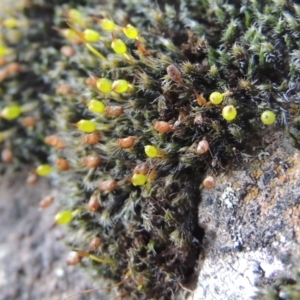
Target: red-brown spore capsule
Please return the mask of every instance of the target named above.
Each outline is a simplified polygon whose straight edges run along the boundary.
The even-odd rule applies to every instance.
[[[209,145],[207,141],[205,140],[203,140],[199,142],[196,150],[197,154],[202,154],[206,153],[209,149]]]
[[[69,163],[66,159],[62,158],[58,158],[55,163],[58,169],[62,171],[65,171],[69,169],[70,167]]]
[[[96,251],[100,246],[102,242],[101,238],[97,237],[95,237],[95,239],[94,237],[90,243],[89,248],[92,251]]]
[[[63,84],[61,84],[57,86],[56,89],[56,93],[62,95],[68,95],[72,94],[72,89],[69,85]]]
[[[216,179],[212,176],[208,176],[204,179],[203,184],[204,187],[209,189],[214,187],[216,183]]]
[[[136,166],[133,171],[133,174],[138,174],[147,175],[149,171],[149,166],[147,164],[143,163],[137,165]]]
[[[66,263],[71,266],[72,265],[76,265],[80,263],[82,259],[82,255],[81,257],[76,251],[71,251],[68,256],[67,259]]]
[[[97,78],[93,77],[88,77],[85,82],[86,82],[87,85],[93,88],[96,88],[97,82]]]
[[[129,137],[121,139],[117,139],[119,140],[117,142],[120,147],[125,148],[130,148],[134,145],[135,139],[134,137],[130,136]]]
[[[101,163],[101,159],[98,156],[90,155],[84,158],[83,159],[82,164],[87,167],[90,168],[94,168],[98,167]]]
[[[170,79],[174,81],[179,84],[182,84],[182,75],[178,68],[174,65],[172,64],[167,67],[167,74],[169,75]]]
[[[92,145],[96,144],[101,140],[101,136],[100,133],[96,132],[95,132],[88,134],[84,135],[83,139],[86,144]]]
[[[119,106],[107,106],[106,109],[106,116],[111,117],[119,117],[123,112],[123,107]]]
[[[39,206],[41,209],[45,209],[52,205],[52,204],[54,201],[54,197],[50,195],[49,195],[45,197],[40,201]]]
[[[99,188],[101,191],[105,191],[110,192],[114,190],[117,186],[117,182],[114,180],[107,180],[105,181],[104,181],[99,184]]]
[[[24,126],[29,128],[34,127],[37,123],[37,119],[33,117],[28,116],[30,117],[25,117],[22,119],[22,123]]]
[[[172,126],[168,123],[164,121],[158,121],[154,123],[154,129],[161,133],[166,133],[171,131],[172,130]]]
[[[26,181],[28,185],[32,186],[36,184],[38,180],[38,176],[36,174],[32,173],[30,173],[27,178]]]
[[[75,55],[76,53],[74,49],[75,48],[70,47],[72,46],[64,45],[60,50],[63,55],[70,58],[71,57]]]
[[[93,212],[97,211],[100,206],[100,205],[99,201],[96,195],[92,195],[89,200],[88,205],[88,207],[89,211]]]
[[[45,137],[44,142],[49,145],[55,148],[60,150],[65,148],[65,144],[63,140],[62,140],[58,137],[55,135],[52,135]]]
[[[1,158],[3,162],[7,163],[11,163],[13,160],[14,156],[12,150],[11,150],[7,148],[6,148],[2,150],[1,154]]]

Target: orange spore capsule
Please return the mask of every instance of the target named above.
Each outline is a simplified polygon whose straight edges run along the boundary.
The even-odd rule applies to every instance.
[[[138,174],[147,175],[149,171],[149,166],[147,164],[143,163],[137,165],[136,166],[133,171],[133,174]]]
[[[22,124],[26,127],[31,128],[29,127],[34,127],[37,123],[37,119],[33,117],[29,117],[31,116],[27,117],[24,117],[22,120]]]
[[[182,81],[182,75],[178,68],[175,65],[171,64],[173,65],[169,65],[166,70],[167,70],[167,74],[169,75],[170,79],[174,81],[179,84],[180,84],[184,83]]]
[[[65,56],[70,58],[71,57],[75,55],[76,53],[76,52],[73,47],[72,47],[68,45],[64,45],[60,50],[61,53]]]
[[[105,181],[104,181],[99,184],[99,188],[101,191],[105,191],[110,192],[114,190],[117,186],[117,182],[114,180],[107,180]]]
[[[106,109],[106,116],[113,117],[119,117],[123,112],[123,107],[119,106],[107,106]]]
[[[68,256],[66,261],[67,265],[76,265],[80,263],[82,259],[82,255],[81,257],[76,251],[71,251]]]
[[[154,129],[161,133],[166,133],[171,131],[172,130],[172,126],[166,122],[164,121],[158,121],[154,123]]]
[[[209,145],[207,141],[205,140],[203,140],[199,142],[196,150],[197,154],[202,154],[206,153],[209,149]]]
[[[101,238],[97,237],[95,237],[95,239],[94,237],[90,243],[89,248],[92,251],[96,251],[100,246],[102,242]]]
[[[101,135],[98,132],[94,132],[89,134],[84,135],[83,140],[86,143],[90,145],[93,145],[98,143],[101,139]]]
[[[214,187],[216,183],[216,179],[212,176],[208,176],[204,179],[203,184],[204,187],[209,189]]]
[[[42,209],[49,208],[47,207],[51,206],[54,201],[54,197],[50,195],[49,195],[45,197],[40,201],[39,206]]]
[[[134,137],[130,136],[129,137],[121,139],[118,139],[117,142],[120,147],[125,148],[130,148],[134,145],[135,139]]]
[[[98,200],[96,195],[92,195],[90,198],[90,199],[88,203],[88,207],[89,211],[93,212],[97,211],[100,206],[100,204]]]
[[[6,148],[2,150],[1,153],[1,158],[3,162],[7,163],[11,163],[13,160],[14,156],[12,150],[11,150],[7,148]]]
[[[84,158],[83,157],[82,164],[86,167],[91,168],[95,168],[99,166],[101,164],[101,160],[98,156],[90,155],[88,156]]]
[[[44,142],[49,145],[55,148],[60,150],[65,148],[65,143],[60,138],[55,135],[52,135],[45,137]]]
[[[70,167],[69,163],[66,159],[62,158],[58,158],[55,163],[58,169],[62,171],[68,170]]]

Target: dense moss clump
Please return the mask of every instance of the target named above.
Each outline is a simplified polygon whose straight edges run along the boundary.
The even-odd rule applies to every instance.
[[[55,32],[65,39],[65,46],[58,42],[41,48],[41,63],[30,67],[46,85],[51,84],[51,91],[36,91],[43,107],[51,108],[53,135],[45,141],[54,147],[47,160],[57,168],[53,177],[62,185],[60,199],[63,211],[57,217],[57,223],[70,223],[69,241],[80,257],[88,256],[92,261],[83,263],[101,276],[120,282],[119,288],[122,293],[140,299],[171,299],[193,277],[201,247],[202,230],[197,226],[197,209],[200,199],[200,189],[213,187],[219,171],[239,165],[262,146],[263,137],[270,131],[285,126],[296,147],[300,144],[298,123],[299,101],[299,29],[300,6],[290,1],[179,1],[175,3],[149,6],[148,1],[111,1],[100,6],[96,1],[82,2],[82,6],[56,6],[53,21]],[[97,247],[88,246],[97,237]],[[50,133],[45,127],[42,131],[44,137]],[[72,230],[81,233],[72,236]]]
[[[54,6],[36,1],[0,1],[1,6],[0,17],[0,81],[1,85],[0,92],[0,147],[2,155],[2,161],[7,165],[1,164],[1,173],[10,170],[20,169],[24,163],[32,163],[36,164],[47,161],[49,148],[44,142],[44,137],[52,132],[54,127],[51,123],[52,114],[50,108],[43,100],[42,94],[48,94],[52,92],[53,88],[49,79],[41,76],[48,69],[47,58],[44,54],[46,48],[48,52],[59,45],[58,34],[54,35],[53,26]],[[47,68],[43,69],[47,64]]]

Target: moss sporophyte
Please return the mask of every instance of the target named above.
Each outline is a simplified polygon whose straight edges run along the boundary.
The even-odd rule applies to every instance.
[[[12,152],[13,161],[32,161],[37,168],[32,172],[29,182],[37,182],[35,176],[50,176],[61,183],[62,190],[55,200],[62,206],[55,218],[56,224],[69,224],[70,236],[74,231],[73,249],[69,264],[76,265],[84,264],[96,274],[115,281],[120,293],[140,299],[170,299],[184,287],[193,276],[201,249],[203,230],[197,226],[197,209],[202,188],[215,188],[219,171],[238,167],[243,153],[255,155],[253,149],[261,145],[265,131],[285,126],[296,146],[300,144],[300,124],[294,112],[299,110],[300,87],[297,83],[300,74],[299,45],[299,7],[291,1],[282,1],[276,6],[272,0],[256,1],[183,1],[174,4],[176,8],[165,4],[149,6],[148,2],[140,0],[133,5],[131,1],[121,0],[98,5],[91,1],[82,1],[80,7],[49,4],[49,23],[42,25],[37,13],[43,7],[31,2],[31,10],[22,6],[16,15],[10,8],[1,11],[0,60],[1,99],[0,114],[0,139],[2,147]],[[87,246],[96,238],[100,240],[97,247],[91,249]],[[28,99],[38,99],[38,105],[28,107]],[[44,36],[40,30],[43,26],[48,33]],[[22,150],[19,146],[26,137],[26,142]]]

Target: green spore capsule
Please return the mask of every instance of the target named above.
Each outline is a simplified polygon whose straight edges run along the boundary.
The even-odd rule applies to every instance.
[[[103,103],[103,102],[100,101],[95,99],[93,99],[89,101],[88,105],[88,109],[93,112],[96,113],[104,113],[106,109],[106,107]]]
[[[276,117],[275,113],[269,110],[265,111],[264,111],[261,116],[261,120],[263,123],[263,124],[267,125],[271,125],[276,121]]]
[[[14,18],[8,18],[4,20],[3,21],[2,23],[3,27],[11,29],[16,28],[18,25],[18,20]]]
[[[101,78],[97,80],[96,83],[97,88],[103,93],[110,93],[112,89],[112,85],[111,81],[105,78]]]
[[[127,25],[123,28],[123,31],[127,38],[132,39],[137,39],[139,34],[139,33],[136,27],[133,26],[129,24]]]
[[[71,211],[63,210],[65,211],[62,211],[58,212],[55,216],[55,223],[60,225],[67,224],[71,222],[73,218],[73,215]]]
[[[5,46],[0,44],[0,57],[3,56],[5,56],[7,53],[8,52],[6,47]]]
[[[213,92],[209,97],[210,102],[215,105],[221,104],[223,100],[224,96],[219,92]]]
[[[230,121],[234,120],[236,117],[237,116],[237,112],[234,106],[232,105],[227,105],[229,106],[225,106],[222,111],[222,115],[225,120]]]
[[[49,165],[45,164],[41,164],[43,165],[40,165],[36,168],[35,173],[40,176],[45,176],[49,175],[52,172],[53,168]]]
[[[127,47],[124,42],[120,39],[113,39],[112,43],[111,44],[112,49],[118,54],[123,55],[127,53]]]
[[[4,119],[11,120],[17,119],[21,114],[22,112],[21,107],[18,105],[12,105],[3,108],[0,113],[0,116],[4,118]]]
[[[117,80],[113,82],[112,89],[114,91],[118,93],[123,93],[127,91],[129,87],[129,85],[128,81],[124,80],[120,79],[122,80]]]
[[[93,121],[87,120],[86,120],[83,119],[79,121],[76,125],[79,130],[84,132],[89,133],[93,132],[97,130],[97,126],[96,125]]]
[[[147,177],[145,175],[141,174],[134,174],[131,179],[132,184],[135,186],[140,186],[145,185],[147,181]]]
[[[148,145],[144,147],[146,155],[150,158],[154,158],[158,156],[159,155],[159,151],[156,147],[151,145]]]
[[[87,42],[96,42],[100,40],[100,35],[97,31],[90,29],[85,29],[83,33],[84,37],[85,38]]]
[[[98,21],[103,29],[107,31],[112,31],[114,30],[116,26],[114,22],[112,20],[106,19],[99,19]]]

